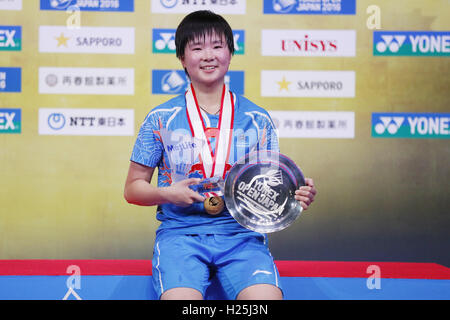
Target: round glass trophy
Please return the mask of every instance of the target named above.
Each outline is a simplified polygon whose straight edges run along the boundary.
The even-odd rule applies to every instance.
[[[301,171],[291,159],[279,153],[270,151],[258,151],[250,153],[232,167],[228,173],[224,187],[224,195],[226,207],[235,220],[243,226],[251,230],[262,233],[269,233],[283,230],[292,224],[301,214],[302,208],[299,202],[294,198],[296,190],[301,186],[305,185],[305,180]]]

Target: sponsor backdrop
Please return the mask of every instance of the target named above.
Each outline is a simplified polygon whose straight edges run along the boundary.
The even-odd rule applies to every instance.
[[[449,246],[450,106],[449,88],[450,14],[448,0],[371,1],[367,0],[165,0],[0,0],[0,259],[151,259],[156,227],[155,209],[130,205],[123,199],[123,188],[132,148],[140,125],[150,109],[185,90],[189,82],[175,56],[174,31],[184,15],[192,10],[208,8],[224,15],[234,29],[236,52],[226,80],[232,89],[269,110],[279,131],[281,150],[299,165],[307,176],[314,178],[319,192],[315,203],[292,227],[270,236],[270,244],[275,260],[322,260],[434,262],[450,266]]]

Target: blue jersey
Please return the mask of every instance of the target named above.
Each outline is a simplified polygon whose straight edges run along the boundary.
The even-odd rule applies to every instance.
[[[190,125],[188,121],[185,96],[180,95],[156,107],[148,114],[140,128],[132,153],[131,161],[150,167],[158,167],[158,187],[166,187],[172,184],[172,178],[169,158],[160,135],[162,131],[182,132],[192,136]],[[234,110],[233,129],[231,137],[228,161],[225,166],[226,171],[236,162],[252,150],[268,150],[279,151],[278,140],[273,122],[267,112],[244,97],[233,94],[234,100]],[[157,219],[162,222],[157,232],[168,231],[186,234],[222,234],[242,232],[253,232],[238,224],[226,209],[220,214],[213,216],[207,213],[202,202],[198,202],[188,207],[180,207],[173,204],[164,204],[157,207]],[[215,148],[219,115],[212,115],[202,112],[203,119],[213,152]],[[187,177],[191,178],[195,177],[203,178],[199,163],[192,163]]]

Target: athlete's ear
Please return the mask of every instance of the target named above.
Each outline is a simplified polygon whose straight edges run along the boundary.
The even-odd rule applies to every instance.
[[[186,71],[186,68],[184,56],[183,56],[179,58],[180,61],[184,70]]]
[[[185,72],[185,73],[190,80],[190,77],[187,71],[187,69],[185,65],[184,59],[184,55],[180,57],[179,58],[179,59]]]
[[[188,73],[186,68],[184,68],[186,74],[189,79],[190,79],[190,77],[189,73]]]

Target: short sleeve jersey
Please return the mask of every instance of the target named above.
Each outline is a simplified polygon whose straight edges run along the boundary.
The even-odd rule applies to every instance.
[[[161,135],[162,130],[179,132],[193,136],[188,121],[185,96],[180,95],[152,109],[145,119],[140,128],[131,156],[131,161],[150,167],[158,168],[158,187],[166,187],[172,184],[170,161],[164,147]],[[279,151],[278,140],[274,125],[267,111],[241,96],[233,94],[234,104],[234,118],[228,162],[225,167],[229,168],[253,149]],[[162,222],[156,233],[167,231],[186,234],[222,234],[242,232],[252,232],[239,225],[225,208],[223,212],[215,216],[209,215],[205,210],[202,202],[197,202],[187,207],[180,207],[173,204],[164,204],[157,207],[157,219]],[[202,116],[213,152],[215,151],[215,138],[217,134],[219,115],[212,115],[202,112]],[[201,170],[198,170],[199,163],[193,163],[187,177],[203,178]]]

